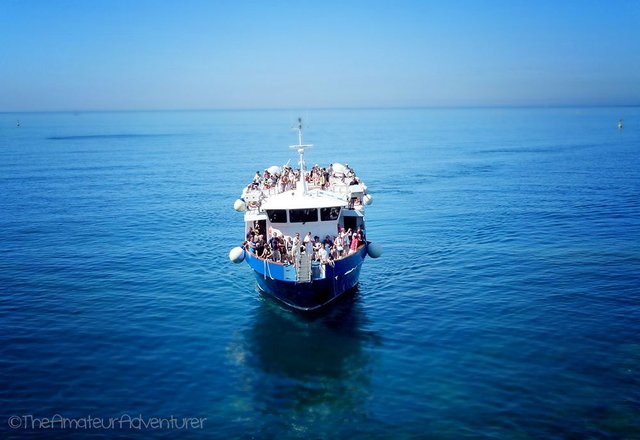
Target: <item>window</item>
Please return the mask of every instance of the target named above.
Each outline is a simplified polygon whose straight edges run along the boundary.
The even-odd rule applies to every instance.
[[[289,211],[289,214],[291,223],[318,222],[318,213],[317,208],[309,208],[307,209],[294,209]]]
[[[267,210],[267,214],[270,222],[273,223],[287,223],[286,210],[282,209],[277,209],[279,210]]]
[[[340,212],[340,207],[330,207],[326,208],[321,208],[320,211],[321,220],[324,221],[330,221],[337,220],[339,216]]]

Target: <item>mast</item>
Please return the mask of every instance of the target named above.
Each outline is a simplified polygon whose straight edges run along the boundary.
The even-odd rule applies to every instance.
[[[305,176],[305,169],[304,154],[305,148],[310,148],[314,145],[308,144],[303,144],[302,137],[302,120],[299,116],[298,121],[298,134],[299,144],[290,146],[291,149],[296,149],[299,154],[300,175],[300,179],[296,188],[296,195],[303,195],[307,194],[307,186]]]

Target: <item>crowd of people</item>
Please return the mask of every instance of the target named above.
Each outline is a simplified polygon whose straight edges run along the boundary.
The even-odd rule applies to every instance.
[[[338,226],[338,234],[334,236],[327,235],[323,240],[317,235],[313,237],[309,231],[303,238],[298,232],[293,236],[284,236],[275,232],[270,233],[270,237],[261,230],[257,223],[246,233],[246,239],[243,244],[244,248],[260,258],[284,264],[296,264],[302,254],[310,255],[312,260],[320,263],[333,265],[335,261],[355,253],[365,241],[365,233],[361,226],[354,231],[350,228],[346,230]]]
[[[271,173],[267,168],[263,172],[257,171],[252,180],[247,187],[250,190],[267,190],[276,189],[277,193],[295,189],[300,179],[300,168],[295,169],[287,165],[276,173]],[[326,168],[320,166],[316,164],[309,170],[305,172],[305,179],[308,184],[327,191],[333,183],[339,182],[343,184],[355,185],[361,183],[354,171],[347,163],[344,167],[344,172],[334,170],[332,163]]]

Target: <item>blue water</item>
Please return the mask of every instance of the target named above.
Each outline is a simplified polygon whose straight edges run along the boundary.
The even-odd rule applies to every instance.
[[[0,114],[0,431],[2,438],[140,438],[281,439],[640,438],[640,108],[566,108],[550,109],[324,110],[302,112],[309,125],[304,138],[316,146],[307,153],[309,163],[349,162],[367,184],[375,202],[367,211],[368,238],[384,246],[383,258],[365,261],[358,292],[322,315],[309,317],[290,312],[257,292],[250,268],[228,262],[227,252],[242,241],[242,215],[233,211],[232,204],[256,170],[288,161],[296,135],[290,129],[299,113],[291,111],[64,113]],[[202,429],[71,429],[9,426],[10,416],[50,417],[57,415],[68,418],[159,417],[204,418]],[[626,122],[623,131],[616,128],[620,116]]]

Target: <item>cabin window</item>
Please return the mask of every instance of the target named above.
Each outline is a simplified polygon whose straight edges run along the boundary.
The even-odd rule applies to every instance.
[[[292,223],[318,222],[318,212],[316,208],[310,208],[306,209],[293,209],[289,211],[290,221]]]
[[[287,221],[286,210],[282,209],[279,209],[275,210],[267,210],[267,215],[271,223],[286,223]]]
[[[328,207],[326,208],[321,208],[320,211],[320,216],[322,221],[333,221],[338,219],[340,212],[340,207]]]

